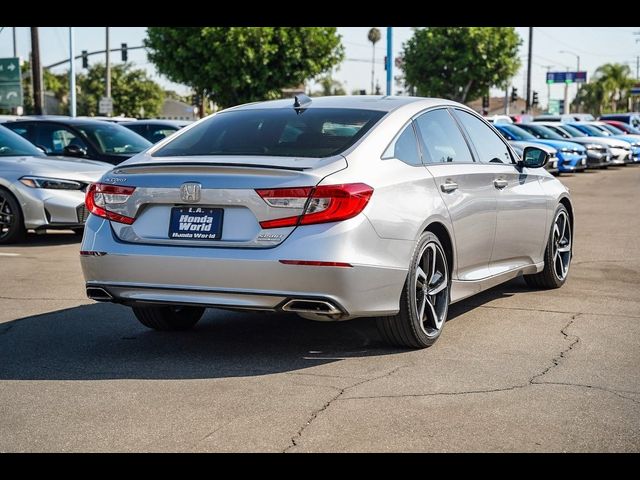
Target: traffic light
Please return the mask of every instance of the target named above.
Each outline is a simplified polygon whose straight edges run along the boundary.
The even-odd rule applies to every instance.
[[[482,108],[484,109],[488,109],[490,104],[489,103],[489,97],[490,96],[486,95],[482,97]]]
[[[122,62],[127,62],[128,58],[127,45],[126,43],[122,43],[121,46],[121,58]]]
[[[538,105],[539,101],[538,96],[538,92],[534,91],[532,93],[532,106],[534,106]]]
[[[516,88],[512,88],[511,97],[511,99],[510,97],[512,103],[517,101],[518,97],[517,90]]]
[[[82,68],[88,68],[88,51],[86,50],[82,50]]]

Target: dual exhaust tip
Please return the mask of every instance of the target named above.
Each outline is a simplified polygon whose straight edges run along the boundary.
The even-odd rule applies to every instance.
[[[323,300],[295,299],[291,299],[282,306],[282,310],[295,313],[309,313],[323,315],[341,315],[343,312],[330,302]],[[102,287],[91,286],[86,288],[86,294],[88,298],[97,301],[109,302],[114,300],[112,295]]]

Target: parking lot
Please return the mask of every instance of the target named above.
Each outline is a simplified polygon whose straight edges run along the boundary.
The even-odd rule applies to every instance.
[[[560,177],[570,187],[576,208],[575,253],[567,285],[556,291],[532,291],[519,279],[452,306],[443,335],[434,347],[417,351],[390,349],[381,342],[373,323],[365,319],[341,323],[316,323],[291,315],[238,313],[210,309],[193,332],[162,333],[144,329],[125,306],[95,303],[86,299],[78,255],[79,237],[65,233],[31,236],[25,244],[0,247],[0,451],[257,451],[280,452],[317,451],[640,451],[640,276],[640,168],[635,165]]]

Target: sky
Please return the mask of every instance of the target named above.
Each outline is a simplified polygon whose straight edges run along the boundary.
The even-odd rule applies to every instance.
[[[546,73],[548,65],[554,71],[577,70],[577,54],[580,58],[580,70],[586,70],[589,80],[599,65],[612,62],[629,64],[635,76],[640,48],[640,33],[639,27],[533,27],[532,90],[538,92],[541,105],[546,107],[547,99]],[[372,47],[366,36],[370,27],[337,27],[346,51],[346,59],[334,72],[334,78],[343,84],[347,93],[364,88],[369,93],[371,86],[371,69]],[[39,31],[42,63],[46,66],[68,57],[69,47],[69,31],[67,27],[41,27]],[[105,48],[105,27],[74,27],[76,56],[83,50],[93,51]],[[151,76],[165,88],[175,90],[183,95],[189,93],[189,88],[171,82],[157,73],[153,64],[147,60],[144,49],[129,51],[129,61],[134,63],[136,67],[145,68]],[[146,33],[146,27],[110,27],[110,48],[118,48],[122,42],[131,46],[141,46]],[[523,40],[519,54],[522,66],[510,84],[517,89],[520,96],[524,96],[526,89],[526,70],[529,27],[515,27]],[[383,37],[376,45],[375,79],[384,93],[386,82],[386,74],[383,63],[386,52],[386,27],[379,27]],[[29,27],[16,27],[17,54],[24,59],[28,58],[30,47]],[[393,27],[393,52],[396,57],[402,50],[402,45],[414,34],[411,27]],[[4,27],[0,34],[0,58],[13,56],[13,44],[12,27]],[[551,99],[562,99],[564,94],[563,84],[551,85]],[[104,56],[90,56],[89,62],[104,61]],[[112,62],[120,62],[119,52],[111,53]],[[571,85],[569,93],[571,99],[575,94],[578,85]],[[505,93],[493,88],[491,94],[497,97]],[[66,65],[52,70],[59,73],[67,69]],[[81,70],[81,61],[77,60],[76,69]],[[395,85],[394,93],[400,89],[401,85]],[[572,53],[560,53],[567,50]],[[311,88],[316,89],[313,82]]]

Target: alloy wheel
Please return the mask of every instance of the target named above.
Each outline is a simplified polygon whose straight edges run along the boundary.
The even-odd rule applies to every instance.
[[[445,255],[441,247],[434,242],[428,242],[421,251],[416,269],[415,282],[415,308],[421,327],[425,334],[431,337],[437,335],[444,323],[448,308],[449,286],[448,269]]]
[[[15,223],[16,219],[16,214],[12,210],[10,205],[6,198],[0,190],[0,240],[10,235]]]
[[[567,215],[565,211],[560,211],[557,215],[554,222],[553,237],[552,241],[554,270],[555,274],[559,280],[564,280],[568,274],[571,258],[572,239],[571,232],[571,226]]]

